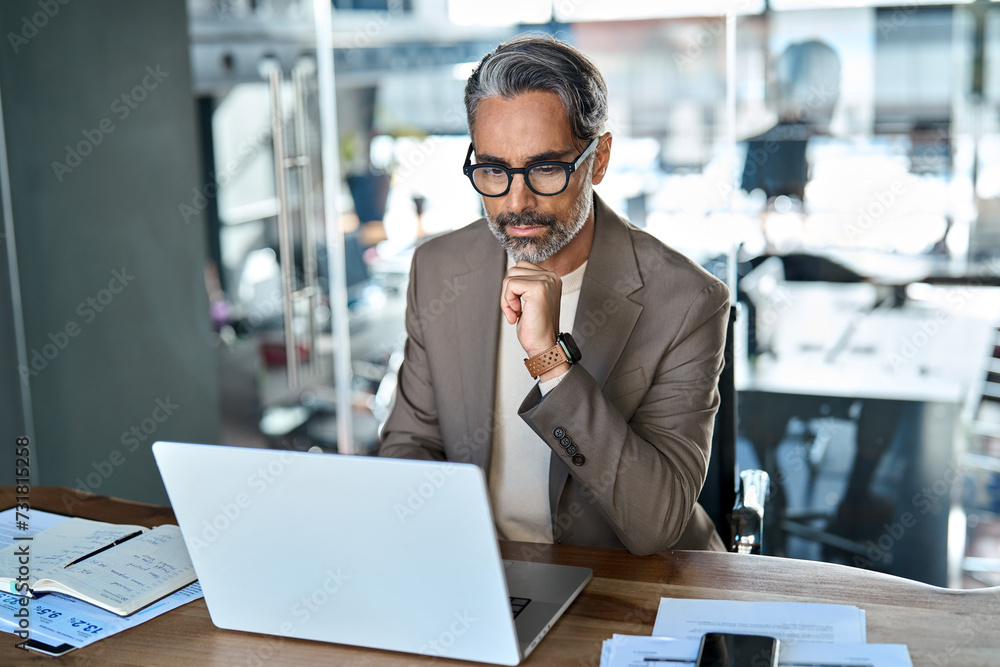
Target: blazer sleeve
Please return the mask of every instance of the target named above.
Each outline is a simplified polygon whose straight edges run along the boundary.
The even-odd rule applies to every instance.
[[[419,314],[417,283],[418,279],[416,267],[419,263],[414,255],[407,292],[407,303],[405,319],[407,338],[404,349],[404,360],[398,372],[396,393],[393,406],[381,434],[380,456],[412,459],[445,460],[445,450],[440,430],[427,352],[424,342],[424,333]]]
[[[574,478],[584,486],[584,494],[602,510],[616,534],[629,551],[642,556],[671,548],[681,537],[694,508],[707,472],[714,417],[719,405],[717,382],[722,366],[729,305],[728,289],[722,282],[713,282],[700,291],[690,304],[674,339],[658,351],[651,352],[654,362],[641,369],[648,379],[637,407],[628,419],[602,391],[588,371],[577,363],[543,399],[536,385],[519,408],[520,415],[566,464]],[[573,464],[556,437],[563,430],[586,460],[581,466]]]

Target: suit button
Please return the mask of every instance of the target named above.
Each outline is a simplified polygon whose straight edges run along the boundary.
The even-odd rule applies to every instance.
[[[580,466],[584,465],[586,459],[584,455],[580,454],[577,454],[572,457],[572,461],[574,465]]]
[[[578,446],[572,444],[565,448],[568,455],[573,456],[577,455],[579,451]]]
[[[565,437],[566,433],[565,429],[561,427],[556,427],[552,433],[555,438],[560,440]]]
[[[572,446],[572,440],[568,437],[564,437],[559,441],[559,445],[564,448],[568,448],[568,447]]]

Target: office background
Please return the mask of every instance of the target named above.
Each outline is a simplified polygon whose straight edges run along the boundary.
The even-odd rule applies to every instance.
[[[1000,583],[1000,403],[995,352],[1000,239],[1000,7],[991,2],[940,4],[785,0],[686,2],[520,0],[488,7],[472,0],[333,0],[333,76],[324,80],[312,2],[289,0],[194,0],[170,2],[15,0],[0,6],[3,222],[0,276],[0,445],[32,437],[31,481],[154,503],[167,501],[148,447],[156,439],[367,454],[376,451],[403,339],[403,297],[412,246],[422,238],[462,226],[480,215],[480,203],[459,170],[468,145],[461,97],[465,79],[480,56],[504,39],[527,29],[557,34],[593,57],[610,83],[614,160],[599,192],[616,210],[741,288],[737,386],[772,422],[741,421],[740,466],[766,466],[777,479],[790,525],[773,528],[774,552],[892,571],[915,552],[935,552],[926,579],[959,587]],[[891,416],[865,448],[866,412]],[[322,92],[335,90],[335,123],[323,122]],[[0,468],[0,483],[14,483],[14,462]],[[917,534],[934,536],[916,549],[902,548]],[[805,271],[788,257],[813,257]],[[843,525],[864,514],[870,525]]]

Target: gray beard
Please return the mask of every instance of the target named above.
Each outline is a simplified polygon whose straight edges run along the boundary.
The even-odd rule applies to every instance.
[[[494,217],[487,212],[487,217],[489,228],[506,252],[516,261],[526,261],[537,264],[547,260],[561,250],[575,238],[583,227],[590,213],[592,200],[592,188],[589,182],[570,211],[570,219],[564,222],[557,219],[555,215],[532,212],[517,214],[504,212]],[[507,226],[546,227],[541,236],[535,238],[512,236],[507,232]]]

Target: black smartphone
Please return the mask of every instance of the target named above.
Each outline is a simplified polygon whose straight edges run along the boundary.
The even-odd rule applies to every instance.
[[[777,667],[778,659],[779,642],[776,638],[759,635],[754,635],[723,633],[708,633],[702,636],[696,667]]]

